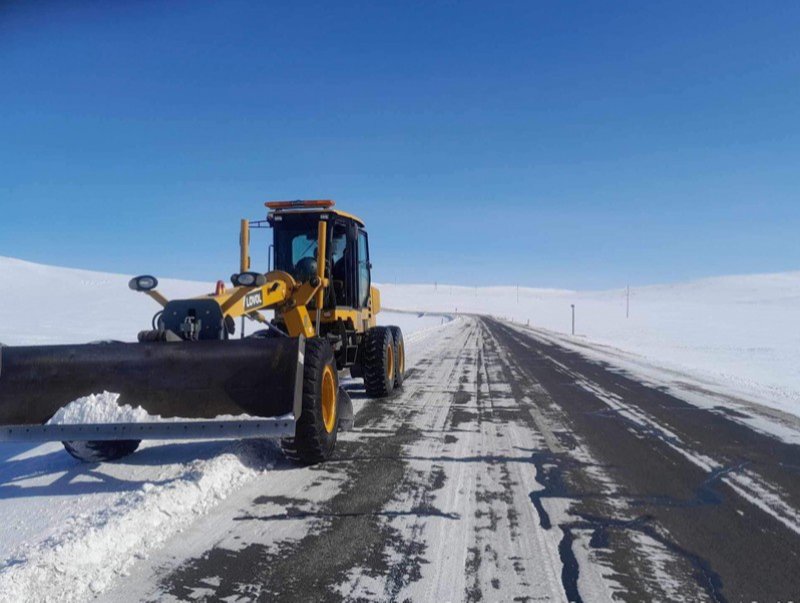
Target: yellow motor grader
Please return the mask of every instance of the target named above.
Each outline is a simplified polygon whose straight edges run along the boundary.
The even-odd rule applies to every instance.
[[[335,208],[332,200],[267,202],[267,219],[241,222],[239,271],[231,277],[231,288],[219,280],[214,293],[189,299],[168,300],[157,290],[158,280],[149,274],[131,279],[129,288],[148,295],[160,305],[149,330],[138,333],[138,343],[104,342],[76,345],[0,347],[0,440],[62,441],[70,454],[87,462],[115,460],[133,452],[144,439],[279,438],[286,455],[304,464],[325,461],[333,452],[339,430],[353,427],[353,408],[347,391],[339,385],[339,372],[348,368],[354,377],[362,377],[367,397],[384,397],[403,384],[406,354],[400,328],[375,324],[380,307],[380,293],[372,284],[368,237],[363,220]],[[118,404],[142,407],[153,419],[137,423],[49,424],[57,411],[75,400],[105,391],[119,393]],[[251,230],[270,227],[273,232],[265,273],[251,269],[250,246]],[[246,320],[258,326],[246,335]],[[273,319],[263,315],[263,311],[274,311]]]

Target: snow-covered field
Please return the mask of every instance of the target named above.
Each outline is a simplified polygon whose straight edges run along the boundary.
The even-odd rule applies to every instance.
[[[128,287],[130,276],[48,266],[0,256],[0,310],[0,343],[7,345],[24,345],[78,343],[109,339],[135,342],[138,331],[150,328],[151,318],[159,308],[149,297],[131,291]],[[379,314],[381,324],[397,324],[407,333],[442,324],[444,318],[412,312]],[[172,279],[159,279],[159,289],[167,298],[190,297],[212,292],[215,284]]]
[[[626,319],[626,290],[580,292],[563,290],[498,287],[475,288],[444,285],[381,285],[384,306],[392,308],[487,314],[563,335],[571,332],[571,304],[576,306],[576,342],[593,343],[636,355],[652,364],[674,369],[703,381],[712,381],[737,393],[757,399],[759,403],[800,416],[800,272],[775,274],[719,277],[683,283],[632,288],[630,294],[630,317]]]

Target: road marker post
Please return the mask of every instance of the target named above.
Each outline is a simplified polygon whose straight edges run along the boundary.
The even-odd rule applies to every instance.
[[[628,285],[626,289],[626,319],[630,318],[629,317],[630,303],[630,285]]]
[[[575,304],[571,304],[572,322],[571,333],[574,337],[575,333]]]

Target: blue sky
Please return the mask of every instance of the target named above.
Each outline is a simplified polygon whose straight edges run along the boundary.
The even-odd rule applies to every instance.
[[[266,199],[331,198],[369,224],[377,280],[598,288],[681,280],[707,275],[800,269],[800,4],[789,2],[208,2],[6,2],[0,12],[0,255],[97,270],[213,280],[236,269],[238,219],[263,217]]]

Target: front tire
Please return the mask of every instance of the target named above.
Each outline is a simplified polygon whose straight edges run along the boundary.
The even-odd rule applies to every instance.
[[[388,327],[379,326],[368,330],[365,339],[363,369],[366,394],[372,398],[386,397],[391,394],[395,386],[396,367],[395,356],[395,347],[392,332]]]
[[[320,338],[313,338],[306,341],[304,360],[302,411],[296,426],[295,437],[282,440],[281,444],[286,456],[303,464],[314,464],[327,460],[333,453],[337,439],[338,427],[338,374],[333,350],[328,342]]]
[[[84,462],[105,462],[118,460],[127,456],[136,451],[142,440],[110,440],[108,441],[66,441],[62,442],[65,449],[69,454],[75,458]]]

